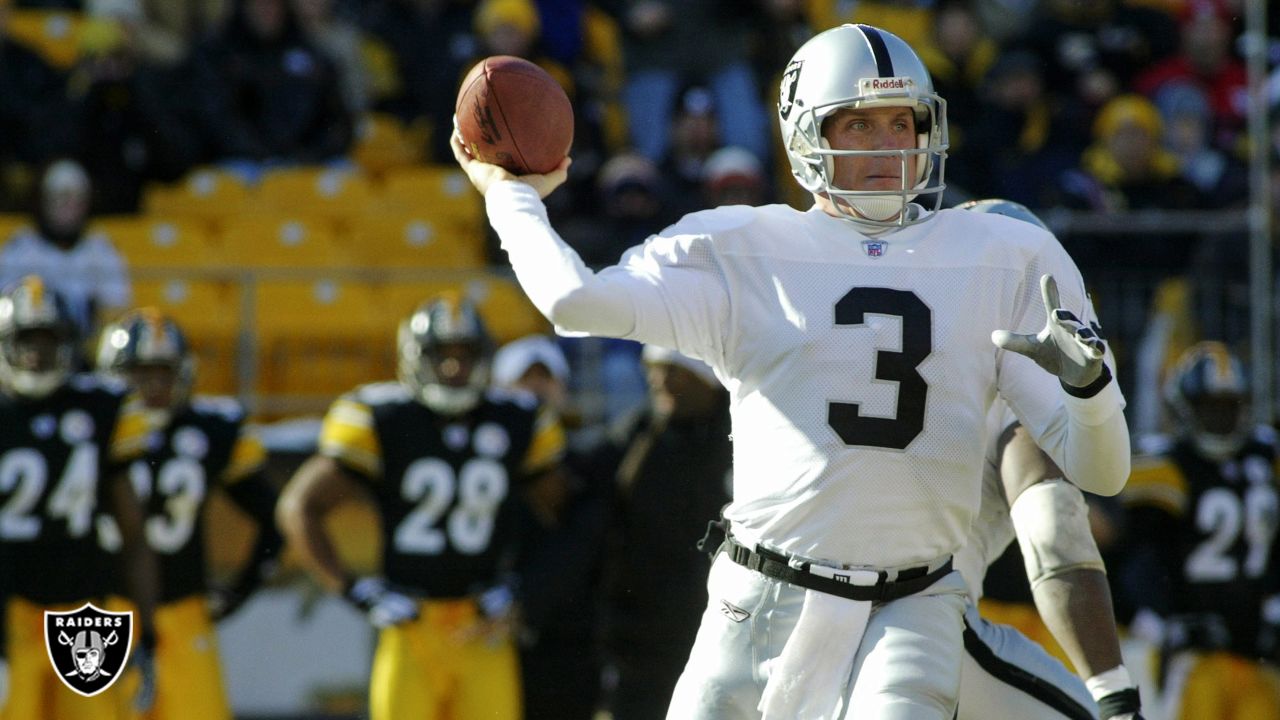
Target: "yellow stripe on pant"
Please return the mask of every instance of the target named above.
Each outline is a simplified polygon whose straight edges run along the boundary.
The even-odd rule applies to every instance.
[[[406,717],[421,720],[517,720],[522,714],[520,680],[517,655],[511,638],[505,633],[499,636],[489,633],[472,600],[427,601],[421,603],[419,620],[381,631],[373,662],[370,684],[370,720],[398,720]]]
[[[44,611],[74,611],[90,599],[67,604],[39,605],[20,598],[11,598],[7,603],[8,655],[10,666],[10,697],[0,716],[0,720],[119,720],[119,697],[122,691],[120,681],[100,694],[87,698],[78,694],[63,684],[51,662],[44,635]]]
[[[157,639],[155,666],[157,687],[153,708],[143,715],[133,710],[132,701],[140,680],[136,668],[130,668],[117,685],[123,686],[120,696],[121,717],[127,720],[176,720],[190,718],[205,720],[232,720],[221,670],[215,628],[209,616],[205,597],[193,596],[158,607],[155,619]],[[115,612],[133,608],[128,601],[113,597],[108,603]],[[134,644],[140,642],[136,622]]]

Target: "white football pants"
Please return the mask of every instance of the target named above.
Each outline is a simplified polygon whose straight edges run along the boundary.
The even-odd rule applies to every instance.
[[[958,720],[989,720],[1006,718],[1024,720],[1098,720],[1097,707],[1083,681],[1057,659],[1013,627],[993,623],[981,617],[976,607],[969,603],[965,612],[965,652],[962,673]]]
[[[668,720],[759,720],[758,708],[772,661],[779,657],[795,625],[807,591],[737,565],[723,552],[715,560],[708,579],[709,603],[685,669],[677,685],[667,716]],[[835,718],[863,720],[953,720],[964,652],[962,639],[965,586],[960,573],[953,572],[920,593],[874,607]]]

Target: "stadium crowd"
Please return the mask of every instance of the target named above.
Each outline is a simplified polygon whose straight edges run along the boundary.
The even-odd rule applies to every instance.
[[[511,632],[523,668],[526,717],[589,718],[604,707],[618,720],[661,717],[698,628],[709,561],[691,547],[729,495],[728,398],[705,364],[632,342],[540,337],[549,329],[511,282],[478,198],[458,181],[449,142],[458,81],[479,58],[504,53],[532,59],[563,83],[576,112],[569,182],[545,200],[556,227],[589,267],[611,266],[629,248],[692,211],[729,204],[806,203],[778,143],[774,114],[785,61],[815,32],[847,22],[874,24],[916,47],[946,105],[950,134],[944,206],[995,196],[1023,204],[1047,220],[1151,211],[1243,211],[1250,198],[1243,4],[1237,0],[361,0],[0,0],[0,287],[37,274],[65,300],[82,370],[91,369],[101,328],[130,335],[174,319],[174,373],[200,358],[172,406],[194,389],[238,395],[262,421],[329,412],[300,444],[240,438],[241,409],[191,411],[230,435],[214,474],[264,528],[281,487],[296,515],[276,509],[288,542],[315,537],[294,469],[308,457],[347,462],[362,472],[306,482],[373,487],[383,468],[371,427],[385,400],[348,392],[358,385],[412,376],[396,326],[442,289],[474,291],[491,342],[494,386],[529,390],[559,415],[568,444],[540,457],[552,432],[531,415],[510,421],[513,435],[532,433],[526,459],[555,455],[562,469],[537,479],[512,526],[547,550],[521,561],[522,581],[474,577],[487,632]],[[1274,431],[1247,426],[1247,246],[1243,224],[1225,231],[1072,233],[1058,235],[1088,281],[1118,362],[1138,448],[1130,489],[1115,499],[1088,498],[1094,535],[1110,569],[1116,613],[1134,652],[1156,657],[1143,679],[1148,719],[1269,718],[1280,714],[1280,527]],[[1066,656],[1039,622],[1015,543],[990,574],[982,608]],[[1271,11],[1268,49],[1272,228],[1280,225],[1280,16]],[[270,578],[280,538],[265,530],[243,575],[217,592],[232,613],[261,582],[302,582],[299,571]],[[334,576],[335,588],[372,618],[395,612],[396,588]],[[433,632],[458,619],[438,608],[422,615]],[[174,317],[162,322],[125,311],[153,303]],[[385,225],[400,244],[395,252],[370,244]],[[1239,663],[1258,671],[1241,690]],[[272,393],[301,403],[257,404]],[[357,520],[345,533],[377,533]],[[286,545],[285,568],[303,566]],[[306,187],[271,193],[298,177]],[[1243,696],[1257,704],[1227,710]]]

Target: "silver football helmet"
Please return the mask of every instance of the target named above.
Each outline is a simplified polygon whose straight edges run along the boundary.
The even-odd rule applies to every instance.
[[[399,379],[423,404],[442,415],[451,416],[465,414],[477,405],[490,381],[490,371],[493,353],[493,343],[477,307],[471,300],[445,295],[423,303],[400,326],[398,336]]]
[[[974,212],[996,214],[1030,223],[1048,231],[1052,232],[1046,223],[1028,208],[1021,204],[1013,201],[997,198],[987,198],[989,199],[971,200],[957,206],[957,208]]]
[[[932,216],[907,205],[920,195],[931,196],[934,212],[940,207],[944,189],[944,164],[949,141],[945,101],[934,92],[931,78],[920,58],[905,41],[886,31],[871,26],[847,24],[815,35],[796,52],[782,76],[778,112],[783,144],[796,179],[807,191],[828,196],[844,217],[871,228],[893,228],[909,225]],[[823,121],[841,108],[872,108],[877,107],[913,107],[917,138],[916,148],[884,150],[832,150],[822,135]],[[838,156],[895,157],[902,163],[902,187],[896,191],[847,189],[834,186],[834,158]],[[909,173],[911,157],[917,157],[915,176]]]

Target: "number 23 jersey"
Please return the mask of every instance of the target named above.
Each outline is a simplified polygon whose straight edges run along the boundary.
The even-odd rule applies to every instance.
[[[364,386],[336,401],[327,413],[321,430],[320,451],[370,483],[380,513],[383,536],[383,572],[390,581],[435,598],[462,597],[492,583],[514,533],[512,510],[523,480],[555,465],[564,451],[564,434],[553,414],[538,409],[531,396],[489,390],[476,408],[458,419],[436,415],[397,382]]]
[[[266,481],[262,474],[268,456],[259,438],[246,428],[244,408],[233,398],[197,397],[175,414],[167,426],[149,436],[146,455],[130,464],[128,472],[133,488],[145,511],[145,533],[149,545],[157,555],[161,572],[161,602],[171,602],[207,591],[205,515],[211,491],[220,486],[239,507],[249,513],[258,494],[264,491]],[[110,552],[120,551],[119,530],[110,518],[101,518],[99,530],[101,545]]]

